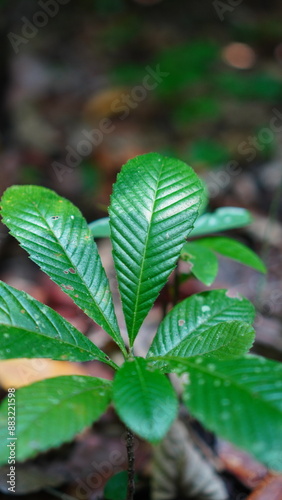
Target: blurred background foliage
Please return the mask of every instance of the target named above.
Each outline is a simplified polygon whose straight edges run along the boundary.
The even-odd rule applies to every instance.
[[[197,0],[86,0],[15,0],[11,2],[2,0],[0,4],[0,55],[1,69],[0,92],[0,191],[13,184],[39,184],[55,190],[78,205],[89,221],[106,216],[112,185],[121,167],[129,158],[151,151],[155,151],[182,159],[192,166],[206,182],[210,197],[207,211],[224,206],[246,207],[253,214],[255,223],[238,236],[263,255],[270,270],[268,286],[276,291],[274,308],[280,316],[281,270],[282,229],[279,221],[282,213],[281,199],[282,183],[282,47],[280,23],[282,4],[277,0],[263,1],[245,0],[241,2]],[[12,239],[7,239],[7,231],[2,225],[0,243],[4,270],[11,255],[19,256],[19,250]],[[232,284],[240,276],[228,266],[223,271]],[[256,286],[244,293],[252,299]],[[270,220],[277,225],[270,230]],[[9,261],[13,267],[16,273],[15,261]]]
[[[241,144],[256,136],[262,128],[269,128],[273,108],[279,107],[282,96],[282,56],[281,27],[278,21],[282,9],[281,3],[245,1],[232,8],[230,2],[151,0],[84,0],[79,2],[52,0],[57,15],[47,15],[47,23],[39,15],[47,1],[17,0],[10,2],[1,0],[1,55],[2,79],[0,92],[1,170],[0,178],[1,190],[13,183],[36,183],[51,187],[76,201],[91,218],[103,215],[116,174],[127,159],[141,153],[154,150],[176,156],[188,162],[205,177],[212,170],[223,169],[227,161],[236,160],[247,171],[274,157],[279,149],[279,135],[275,134],[267,140],[258,140],[252,160]],[[53,167],[55,161],[65,164],[67,147],[76,152],[83,130],[96,130],[104,117],[111,119],[113,131],[104,135],[102,141],[60,177]],[[148,67],[154,71],[159,68],[165,75],[152,90],[137,91],[148,73]],[[124,113],[124,94],[130,97],[128,111]],[[221,203],[221,199],[212,201],[217,205]]]

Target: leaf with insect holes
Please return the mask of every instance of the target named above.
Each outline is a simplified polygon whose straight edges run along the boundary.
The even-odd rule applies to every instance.
[[[190,263],[191,265],[191,273],[199,280],[208,286],[210,286],[213,282],[216,277],[218,270],[218,261],[214,253],[207,248],[201,246],[197,243],[189,243],[191,242],[185,244],[182,250],[180,255],[181,259]]]
[[[156,153],[139,156],[127,162],[118,176],[111,199],[110,214],[110,223],[114,262],[131,346],[144,320],[161,290],[175,266],[186,237],[192,229],[201,204],[202,184],[192,169],[184,163],[178,160],[164,157]]]
[[[214,290],[194,295],[186,299],[174,307],[163,320],[160,325],[148,353],[148,357],[170,355],[175,354],[188,356],[200,349],[202,353],[211,351],[214,343],[214,347],[220,347],[222,353],[224,343],[224,337],[227,335],[228,340],[228,326],[220,326],[219,332],[215,327],[226,322],[244,322],[248,324],[253,322],[255,313],[253,305],[245,298],[235,298],[227,297],[227,290]],[[253,330],[247,325],[241,327],[235,324],[230,331],[230,336],[229,341],[233,338],[236,342],[236,330],[238,327],[238,333],[242,333],[243,337],[238,337],[238,350],[240,343],[243,349],[252,343],[253,335]],[[237,348],[234,345],[234,354]],[[220,332],[223,337],[220,337]],[[180,354],[184,352],[187,354]]]
[[[264,264],[260,258],[251,250],[246,246],[239,242],[233,239],[225,237],[210,237],[208,238],[204,238],[198,241],[197,242],[199,246],[208,250],[211,250],[224,256],[253,268],[263,273],[267,272]]]
[[[93,377],[77,376],[62,376],[43,380],[17,390],[15,394],[16,413],[17,417],[16,424],[17,437],[16,456],[17,460],[22,461],[50,448],[71,440],[79,432],[89,426],[103,414],[110,402],[112,385],[110,381]],[[7,459],[7,412],[8,398],[5,398],[0,407],[0,463],[5,463]]]
[[[210,360],[203,358],[191,358],[184,360],[171,359],[171,367],[178,373],[188,373],[188,381],[184,393],[184,401],[192,415],[198,419],[209,429],[255,456],[259,460],[265,463],[269,469],[282,471],[281,450],[282,422],[282,364],[257,356],[247,355],[243,358],[227,361]]]
[[[162,439],[172,423],[176,416],[178,403],[176,395],[170,382],[163,374],[150,370],[147,366],[147,362],[142,358],[136,358],[125,363],[116,374],[113,385],[113,400],[118,414],[125,424],[134,432],[141,437],[151,442],[156,442]]]
[[[0,359],[27,358],[51,358],[57,360],[61,360],[78,361],[82,362],[96,359],[115,367],[108,357],[86,337],[60,315],[50,308],[42,304],[24,292],[18,290],[0,281]]]
[[[18,239],[21,245],[29,254],[31,259],[61,287],[85,313],[103,328],[116,342],[125,354],[124,342],[121,337],[115,314],[111,295],[107,278],[103,269],[98,251],[86,222],[81,213],[72,203],[48,189],[37,186],[13,186],[6,191],[2,198],[2,213],[3,221],[9,228],[12,235]]]

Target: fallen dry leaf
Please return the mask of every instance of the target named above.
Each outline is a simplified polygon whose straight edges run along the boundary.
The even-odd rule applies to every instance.
[[[130,90],[125,87],[116,87],[110,88],[101,91],[92,96],[86,103],[84,107],[83,113],[85,120],[95,124],[95,120],[116,114],[116,113],[114,104],[118,99],[118,102],[122,102],[122,95]]]
[[[236,448],[226,441],[220,440],[218,442],[218,450],[219,456],[227,471],[233,475],[245,486],[251,490],[260,484],[261,482],[268,473],[267,468],[262,464],[254,459],[245,452]]]
[[[0,361],[0,385],[6,390],[11,387],[18,389],[23,386],[48,378],[66,375],[88,375],[87,370],[79,364],[63,361],[56,361],[45,358],[38,358],[30,359],[23,358],[19,359],[16,359]]]
[[[260,484],[253,492],[248,498],[248,500],[282,500],[282,475],[278,475],[268,474]]]

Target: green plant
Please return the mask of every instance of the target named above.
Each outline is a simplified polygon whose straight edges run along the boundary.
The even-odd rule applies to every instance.
[[[210,429],[248,451],[273,468],[281,468],[280,446],[282,401],[282,365],[264,358],[246,354],[254,341],[254,331],[251,325],[254,319],[254,308],[246,298],[230,298],[225,290],[215,290],[194,295],[177,304],[161,322],[146,358],[134,356],[134,342],[142,324],[182,253],[187,254],[184,244],[196,221],[203,197],[202,183],[192,169],[181,161],[150,153],[131,160],[124,166],[115,184],[110,207],[110,226],[114,261],[128,334],[128,348],[121,335],[115,313],[109,285],[91,231],[79,210],[68,201],[50,190],[36,186],[13,186],[4,193],[2,200],[3,221],[30,256],[75,303],[113,338],[124,356],[124,364],[120,367],[81,333],[57,313],[28,295],[5,284],[0,284],[0,359],[43,357],[75,361],[99,360],[111,366],[115,372],[113,382],[86,376],[67,376],[51,378],[22,388],[16,392],[17,414],[17,459],[21,461],[68,440],[99,417],[112,401],[119,416],[129,430],[129,456],[132,462],[132,432],[153,443],[161,440],[176,417],[178,404],[176,394],[167,373],[186,374],[183,397],[188,409]],[[7,459],[7,397],[2,403],[0,413],[0,457],[3,464]],[[197,258],[198,249],[220,251],[227,248],[222,240],[205,239],[194,252]],[[249,264],[264,267],[252,252],[236,247],[237,257]],[[204,222],[195,226],[194,233],[208,233],[208,217],[213,217],[212,228],[220,223],[220,216],[204,214]],[[129,498],[133,497],[133,467],[129,467]],[[233,210],[234,216],[246,217],[246,213]],[[232,225],[232,210],[225,224]]]

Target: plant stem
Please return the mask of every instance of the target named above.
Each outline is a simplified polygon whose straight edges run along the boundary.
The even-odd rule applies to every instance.
[[[135,491],[135,483],[134,479],[135,471],[135,466],[134,445],[134,437],[132,432],[128,429],[127,430],[127,438],[126,442],[128,461],[128,483],[127,496],[127,500],[133,500]]]

